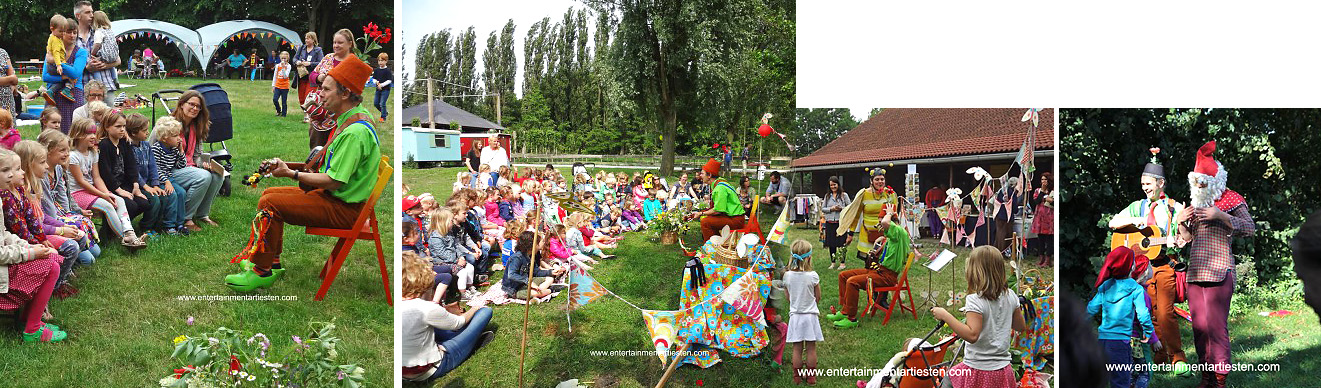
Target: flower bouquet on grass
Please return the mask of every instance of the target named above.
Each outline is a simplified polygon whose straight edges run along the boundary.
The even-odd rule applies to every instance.
[[[652,230],[660,238],[662,245],[671,245],[678,242],[678,235],[685,232],[692,226],[686,216],[692,211],[690,202],[686,202],[673,208],[663,211],[654,219],[648,225],[648,229]]]
[[[364,369],[354,364],[338,364],[336,346],[340,339],[331,335],[335,327],[333,323],[316,322],[311,325],[314,331],[306,338],[291,336],[292,343],[281,349],[273,349],[271,340],[261,333],[252,334],[221,327],[212,332],[192,336],[180,335],[174,339],[175,349],[171,356],[181,365],[159,381],[162,388],[189,387],[358,387],[363,385]]]

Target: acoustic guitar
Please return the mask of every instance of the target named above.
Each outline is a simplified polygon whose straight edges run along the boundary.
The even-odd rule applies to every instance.
[[[1171,238],[1163,235],[1159,228],[1154,226],[1138,227],[1134,225],[1128,225],[1113,231],[1111,239],[1111,249],[1123,246],[1132,248],[1135,255],[1140,255],[1145,256],[1149,259],[1155,259],[1161,255],[1162,249]]]

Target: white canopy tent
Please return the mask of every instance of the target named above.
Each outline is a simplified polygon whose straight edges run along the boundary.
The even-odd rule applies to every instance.
[[[138,33],[153,33],[166,36],[181,53],[186,67],[191,64],[193,58],[200,58],[202,54],[200,38],[196,31],[168,22],[145,19],[126,19],[114,21],[112,25],[112,32],[116,38],[123,36],[132,36]]]
[[[131,37],[138,33],[150,33],[163,35],[180,50],[186,66],[191,65],[193,58],[197,58],[202,64],[204,75],[207,70],[206,64],[218,53],[231,37],[242,34],[244,39],[255,39],[264,46],[270,48],[280,47],[280,42],[287,41],[296,48],[302,40],[299,34],[291,30],[272,23],[252,20],[240,20],[220,22],[194,30],[168,22],[145,19],[126,19],[114,21],[112,25],[112,31],[117,38],[127,35]]]
[[[225,44],[232,36],[250,33],[253,35],[244,39],[257,39],[264,47],[273,48],[279,47],[281,40],[287,41],[296,48],[302,40],[299,34],[291,30],[272,23],[250,20],[236,20],[216,23],[198,29],[197,33],[201,43],[199,58],[206,58],[208,62],[221,50],[221,45]]]

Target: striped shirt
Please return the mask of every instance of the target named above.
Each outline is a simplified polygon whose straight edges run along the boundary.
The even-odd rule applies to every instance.
[[[1219,282],[1225,280],[1227,274],[1234,269],[1234,258],[1232,254],[1232,237],[1247,237],[1256,233],[1255,225],[1246,203],[1238,193],[1226,189],[1215,205],[1229,216],[1229,224],[1216,221],[1204,220],[1189,223],[1188,228],[1193,235],[1190,245],[1190,258],[1188,263],[1187,282]]]
[[[168,147],[161,143],[156,142],[151,145],[151,151],[156,163],[158,178],[162,183],[170,180],[171,174],[177,170],[186,167],[186,161],[180,150],[176,147]]]

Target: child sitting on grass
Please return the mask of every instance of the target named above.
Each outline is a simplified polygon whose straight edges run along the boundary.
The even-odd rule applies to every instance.
[[[6,284],[7,288],[0,295],[0,310],[21,310],[22,316],[18,318],[18,323],[23,327],[22,338],[23,342],[58,342],[66,339],[67,333],[54,325],[43,322],[43,316],[49,317],[46,311],[60,273],[60,256],[55,249],[39,244],[31,244],[6,230],[0,230],[0,283]],[[8,190],[12,176],[20,175],[14,151],[0,148],[0,161],[8,161],[0,164],[0,190]]]
[[[58,129],[42,131],[37,140],[45,148],[46,164],[45,174],[36,174],[40,178],[41,192],[39,196],[42,212],[58,219],[66,225],[76,228],[81,232],[82,238],[78,239],[82,251],[79,255],[79,263],[85,265],[93,264],[102,251],[97,242],[96,228],[90,217],[92,213],[78,206],[72,195],[70,174],[67,168],[70,151],[70,138]]]
[[[49,130],[61,131],[62,117],[57,107],[51,106],[47,106],[41,113],[39,117],[42,132]]]
[[[787,290],[790,315],[785,342],[793,345],[792,363],[794,372],[794,383],[799,385],[804,379],[808,385],[816,384],[816,373],[803,374],[802,369],[806,368],[815,370],[817,366],[816,343],[824,340],[820,325],[818,303],[821,299],[820,278],[812,268],[812,245],[801,239],[796,239],[790,244],[791,258],[782,279]]]
[[[554,277],[565,273],[565,267],[557,266],[550,270],[533,267],[532,272],[532,278],[528,277],[531,255],[534,250],[539,250],[543,247],[535,246],[537,239],[542,244],[546,243],[546,239],[538,239],[535,232],[525,231],[518,236],[516,249],[511,254],[506,267],[505,273],[501,281],[501,287],[508,297],[527,300],[528,299],[536,300],[550,294],[550,286]]]
[[[130,220],[149,211],[150,203],[138,184],[138,167],[131,143],[127,134],[128,117],[117,109],[107,114],[102,115],[98,123],[98,158],[96,165],[99,171],[98,188],[122,199]],[[147,119],[138,114],[136,115],[141,120],[136,123],[145,129]],[[143,228],[144,232],[149,230]]]
[[[97,134],[93,131],[95,127],[91,119],[79,119],[74,121],[70,131],[70,138],[73,145],[73,151],[69,158],[69,166],[74,185],[69,188],[76,189],[71,195],[81,208],[100,211],[109,229],[120,236],[121,244],[130,249],[144,248],[147,244],[141,240],[134,231],[130,217],[123,198],[103,189],[105,185],[100,176],[98,165],[99,154],[96,148]]]
[[[590,241],[583,233],[589,215],[585,213],[574,213],[568,217],[564,226],[565,232],[565,241],[566,245],[572,253],[589,257],[595,257],[603,259],[609,259],[615,256],[604,254],[602,250]]]
[[[150,232],[154,231],[170,234],[179,234],[178,229],[183,223],[183,210],[186,199],[183,190],[176,190],[175,186],[167,179],[162,179],[148,140],[151,132],[148,128],[150,121],[141,114],[133,113],[127,117],[127,130],[137,167],[136,181],[142,196],[146,198],[148,205],[140,222],[140,228]]]
[[[171,189],[177,197],[173,206],[177,211],[173,213],[167,210],[164,225],[174,227],[166,232],[173,235],[188,235],[190,232],[186,225],[186,206],[187,194],[183,187],[175,182],[174,172],[187,167],[186,160],[180,148],[182,141],[182,124],[172,116],[166,116],[157,120],[156,124],[151,134],[151,155],[157,171],[156,181],[161,183],[161,187]],[[169,190],[165,191],[169,196]]]
[[[418,243],[422,235],[417,219],[413,219],[405,218],[401,225],[401,242],[402,240],[401,252],[412,252],[421,255],[427,254],[419,251]]]
[[[491,342],[495,335],[494,325],[488,326],[492,316],[492,309],[481,305],[462,314],[457,315],[435,303],[422,298],[434,285],[435,274],[424,259],[410,255],[404,258],[402,281],[402,300],[399,305],[402,358],[402,378],[412,381],[430,381],[441,377],[458,367],[478,349]]]
[[[434,265],[448,265],[452,267],[456,285],[465,300],[475,295],[476,289],[472,288],[474,277],[475,252],[466,245],[462,229],[457,223],[453,211],[446,206],[433,211],[429,216],[430,220],[428,241],[430,257]]]
[[[501,262],[493,265],[493,271],[498,271],[503,270],[508,267],[508,262],[518,243],[517,239],[527,228],[523,219],[514,219],[508,223],[504,236],[504,241],[500,244]]]
[[[641,213],[639,212],[637,203],[625,199],[624,204],[625,207],[622,215],[629,223],[633,225],[633,230],[640,230],[646,228],[646,224]]]
[[[77,295],[78,290],[68,283],[68,278],[81,251],[76,239],[83,237],[76,228],[68,227],[53,217],[46,217],[39,209],[35,188],[30,188],[29,184],[37,183],[36,174],[28,172],[25,168],[36,169],[43,174],[45,167],[45,150],[38,142],[27,140],[18,143],[14,152],[8,153],[0,163],[16,172],[10,177],[0,195],[3,206],[5,230],[23,239],[32,245],[43,245],[57,250],[61,260],[60,273],[57,279],[54,295],[61,298]]]
[[[599,262],[591,257],[575,252],[569,248],[567,234],[569,228],[565,225],[561,224],[552,226],[553,232],[546,247],[552,258],[576,268],[581,268],[585,270],[590,270]]]
[[[457,172],[457,176],[455,181],[452,185],[452,192],[456,193],[467,186],[467,185],[471,180],[472,174],[466,171]]]
[[[971,252],[965,263],[968,296],[962,309],[966,323],[960,321],[941,307],[933,307],[931,311],[936,319],[948,324],[958,337],[968,343],[964,350],[964,361],[950,370],[947,375],[955,388],[994,387],[1016,387],[1016,381],[1013,369],[1010,363],[1011,356],[1009,350],[1013,331],[1024,332],[1028,329],[1019,305],[1019,297],[1007,287],[1003,257],[999,250],[991,246],[979,246]]]

